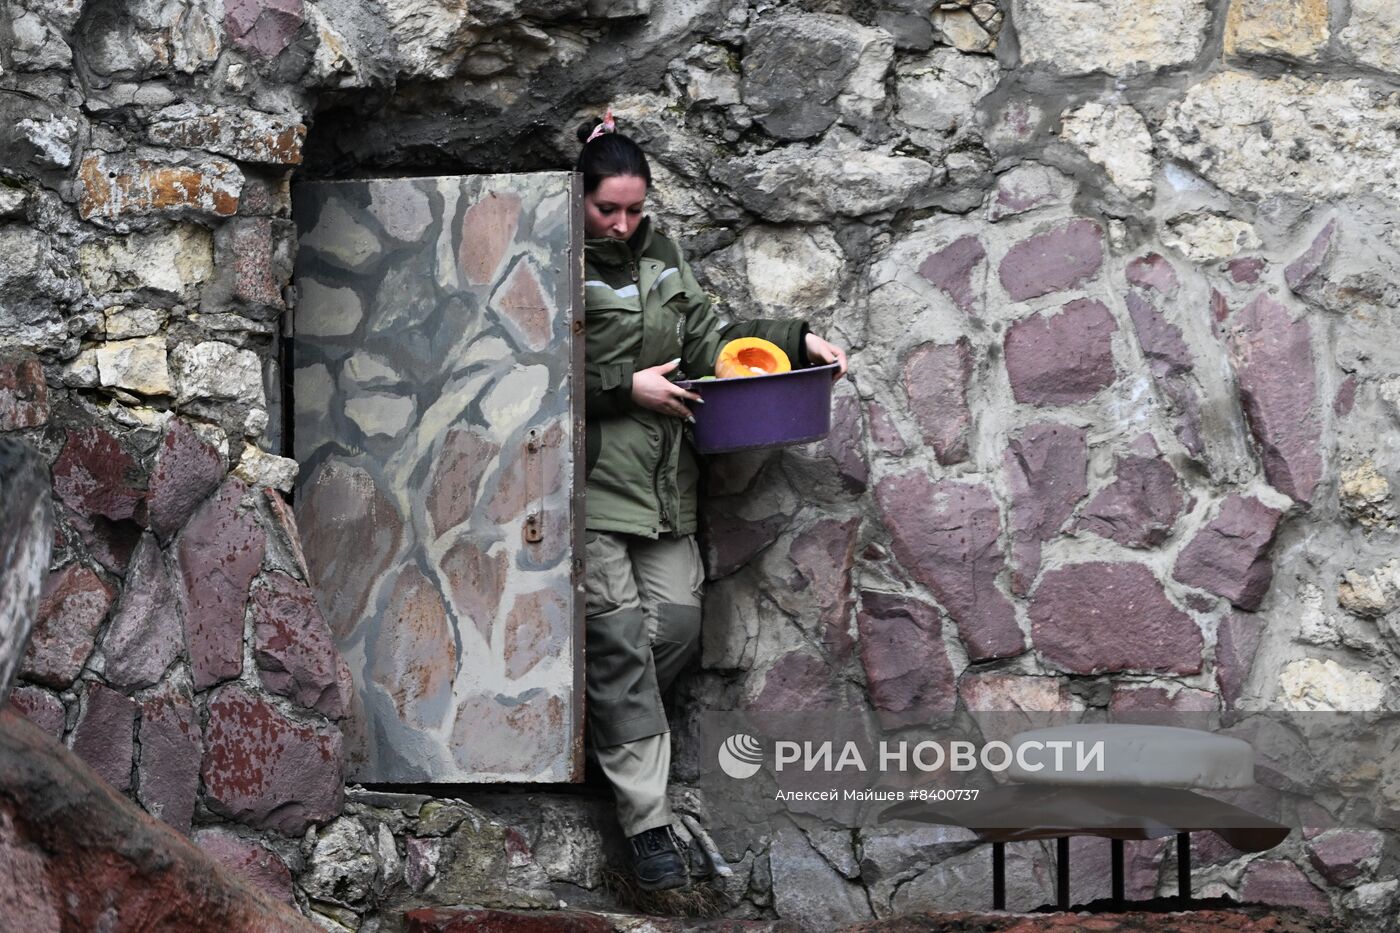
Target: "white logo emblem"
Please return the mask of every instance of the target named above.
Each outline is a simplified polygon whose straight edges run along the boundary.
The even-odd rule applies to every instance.
[[[731,778],[740,779],[750,778],[760,770],[762,765],[762,745],[757,739],[749,735],[741,733],[730,736],[718,750],[718,760],[721,770]]]

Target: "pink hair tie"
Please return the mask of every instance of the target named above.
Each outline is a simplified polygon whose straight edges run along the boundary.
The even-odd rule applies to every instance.
[[[585,142],[585,144],[590,143],[605,133],[614,133],[616,128],[614,118],[610,107],[608,107],[601,123],[595,127]]]

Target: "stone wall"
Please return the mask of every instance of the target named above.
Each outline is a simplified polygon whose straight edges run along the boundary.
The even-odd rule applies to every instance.
[[[0,11],[0,327],[0,431],[38,447],[49,465],[56,513],[52,566],[12,704],[78,755],[107,782],[228,865],[259,867],[273,895],[292,901],[291,872],[305,827],[338,816],[343,806],[341,717],[350,680],[311,595],[290,511],[279,490],[290,490],[297,464],[276,454],[277,333],[293,253],[287,177],[302,156],[304,96],[272,82],[269,98],[255,104],[256,46],[280,14],[240,32],[235,4],[18,3]]]
[[[1394,562],[1400,362],[1394,331],[1400,17],[1382,0],[989,0],[763,3],[752,0],[491,0],[477,5],[310,0],[8,2],[0,17],[0,347],[0,429],[32,439],[52,463],[60,529],[45,619],[15,701],[153,810],[257,862],[256,829],[298,874],[316,845],[299,831],[340,811],[335,767],[300,758],[316,743],[335,761],[334,714],[303,704],[343,683],[332,652],[289,655],[285,633],[321,629],[279,495],[296,466],[280,458],[278,336],[291,260],[289,177],[557,169],[573,160],[572,126],[608,103],[654,157],[654,214],[687,245],[708,287],[738,315],[802,316],[853,352],[828,443],[712,464],[706,522],[711,579],[703,662],[682,707],[837,707],[1394,709],[1400,579]],[[734,915],[853,920],[923,907],[982,907],[989,861],[960,837],[833,833],[801,827],[735,850]],[[1395,841],[1360,830],[1299,837],[1257,858],[1201,844],[1198,886],[1337,914],[1374,929],[1396,912]],[[597,837],[562,801],[520,813],[514,860],[540,866],[552,888],[599,898],[596,858],[554,845],[561,834]],[[1051,895],[1048,854],[1030,846],[1014,857],[1012,899],[1039,904]],[[1142,895],[1172,885],[1172,860],[1146,844],[1132,852],[1131,888]],[[377,840],[420,823],[354,811],[336,835]],[[245,752],[285,755],[274,785],[249,788]],[[372,884],[329,911],[350,927],[376,896]],[[695,777],[689,722],[678,733],[677,778]],[[217,569],[211,595],[191,600],[187,582]],[[277,737],[248,750],[244,730]]]

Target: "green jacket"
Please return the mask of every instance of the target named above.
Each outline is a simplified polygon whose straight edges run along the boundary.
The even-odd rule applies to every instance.
[[[585,241],[587,483],[586,488],[586,529],[657,537],[661,533],[688,534],[696,532],[699,466],[683,420],[636,406],[631,397],[633,372],[681,358],[678,379],[711,375],[720,348],[732,338],[759,336],[780,346],[796,366],[808,363],[802,342],[808,327],[802,320],[722,321],[674,242],[644,219],[630,240],[591,238]]]

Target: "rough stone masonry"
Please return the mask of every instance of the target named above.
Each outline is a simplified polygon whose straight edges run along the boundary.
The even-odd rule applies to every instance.
[[[1400,237],[1393,224],[1400,174],[1400,14],[1387,0],[808,0],[494,0],[473,4],[410,0],[4,0],[0,15],[0,431],[37,446],[50,466],[57,516],[52,571],[12,703],[143,806],[329,929],[393,929],[393,907],[470,901],[486,906],[603,905],[598,844],[610,834],[607,811],[578,796],[477,794],[470,803],[342,792],[340,730],[348,673],[326,633],[284,498],[298,465],[281,457],[279,335],[295,247],[288,189],[293,177],[554,170],[573,164],[572,126],[608,104],[653,157],[655,216],[683,241],[713,294],[737,315],[804,315],[853,352],[828,442],[712,464],[707,518],[710,583],[702,665],[681,708],[815,705],[852,709],[1396,709],[1400,590],[1395,561],[1400,412]],[[767,837],[726,841],[732,916],[820,924],[985,904],[990,862],[957,832],[849,833],[799,825]],[[1305,833],[1261,857],[1199,843],[1197,888],[1337,915],[1367,930],[1394,923],[1400,891],[1395,837],[1357,828]],[[1051,894],[1048,852],[1028,845],[1012,854],[1011,901],[1041,904]],[[1161,844],[1130,845],[1129,892],[1169,891],[1174,869]],[[1076,841],[1076,900],[1106,893],[1105,854]],[[677,731],[679,790],[698,773],[685,722]],[[1386,786],[1376,806],[1400,811],[1400,785]]]

